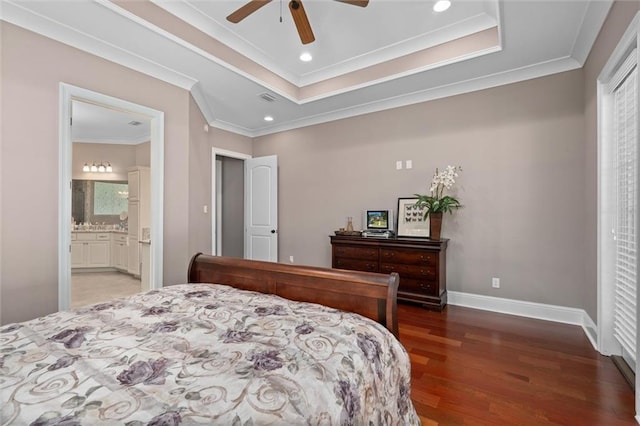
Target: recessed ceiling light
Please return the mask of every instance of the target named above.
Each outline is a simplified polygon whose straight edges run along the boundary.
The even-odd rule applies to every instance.
[[[268,122],[270,122],[274,120],[273,116],[270,116],[268,115],[264,117],[264,120]]]
[[[442,12],[448,9],[451,5],[451,1],[449,0],[439,0],[434,4],[433,9],[436,12]]]
[[[312,55],[309,53],[307,52],[305,52],[300,55],[299,59],[304,62],[308,62],[312,60]]]

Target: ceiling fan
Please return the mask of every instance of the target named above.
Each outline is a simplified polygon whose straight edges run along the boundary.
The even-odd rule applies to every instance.
[[[301,0],[290,0],[289,5],[290,10],[299,35],[301,40],[302,44],[307,44],[313,42],[315,38]],[[250,0],[250,1],[229,15],[226,19],[233,23],[238,23],[242,20],[268,3],[273,0]],[[369,0],[335,0],[340,2],[357,6],[364,7],[368,5]]]

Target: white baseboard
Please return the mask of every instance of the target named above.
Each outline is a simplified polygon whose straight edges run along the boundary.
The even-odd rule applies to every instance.
[[[597,350],[597,329],[596,325],[585,310],[581,309],[531,302],[488,296],[474,294],[454,291],[447,291],[448,304],[460,306],[525,317],[581,326],[586,335],[593,347]]]

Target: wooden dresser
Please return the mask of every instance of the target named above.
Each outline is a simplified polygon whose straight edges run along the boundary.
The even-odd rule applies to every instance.
[[[397,272],[400,276],[398,295],[398,300],[417,302],[426,307],[438,310],[442,310],[447,300],[446,285],[446,251],[448,239],[437,240],[409,238],[385,238],[342,236],[331,236],[332,252],[332,268],[386,273]]]

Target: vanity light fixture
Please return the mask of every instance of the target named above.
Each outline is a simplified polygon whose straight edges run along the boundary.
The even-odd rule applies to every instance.
[[[93,162],[90,167],[88,163],[84,163],[83,169],[82,167],[83,172],[104,173],[112,173],[113,171],[112,165],[108,162],[101,162],[99,163]]]
[[[434,4],[433,9],[436,12],[442,12],[448,9],[451,5],[451,1],[449,0],[439,0]]]

